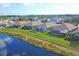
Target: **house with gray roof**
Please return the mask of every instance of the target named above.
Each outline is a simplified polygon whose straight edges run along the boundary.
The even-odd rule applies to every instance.
[[[30,25],[32,25],[31,21],[16,21],[16,26],[24,29],[31,30],[32,30],[32,26]]]
[[[43,22],[37,21],[33,21],[32,24],[32,30],[34,31],[45,32],[47,31],[47,28]]]
[[[60,25],[61,24],[57,24],[52,22],[46,22],[45,25],[47,29],[47,32],[50,32],[51,31],[53,27]]]
[[[74,25],[70,23],[63,23],[57,26],[55,26],[51,29],[53,30],[49,32],[50,34],[63,35],[64,35],[68,32],[73,31],[77,29],[77,26]]]

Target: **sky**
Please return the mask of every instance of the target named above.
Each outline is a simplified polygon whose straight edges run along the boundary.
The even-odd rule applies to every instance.
[[[50,15],[57,14],[79,14],[79,3],[0,3],[0,15],[47,15],[52,14]]]

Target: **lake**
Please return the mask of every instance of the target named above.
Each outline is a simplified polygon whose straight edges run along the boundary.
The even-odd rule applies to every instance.
[[[0,56],[60,56],[62,55],[54,52],[47,51],[46,49],[45,49],[37,47],[27,42],[22,41],[21,39],[17,38],[4,34],[0,34]]]

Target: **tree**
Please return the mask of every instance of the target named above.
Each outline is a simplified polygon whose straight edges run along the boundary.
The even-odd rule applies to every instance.
[[[66,34],[66,38],[69,42],[70,41],[71,44],[77,46],[79,45],[79,33],[68,33]]]
[[[79,24],[79,17],[78,16],[74,16],[76,17],[72,17],[71,19],[64,20],[64,22],[76,24]]]

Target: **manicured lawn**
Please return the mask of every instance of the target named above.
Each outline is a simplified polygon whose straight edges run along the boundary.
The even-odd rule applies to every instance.
[[[2,31],[6,32],[4,31],[15,32],[19,32],[25,35],[28,35],[33,37],[38,38],[42,40],[46,40],[46,41],[60,45],[68,48],[74,48],[70,46],[70,42],[66,40],[64,40],[64,37],[62,37],[50,36],[49,34],[45,33],[37,32],[33,32],[30,30],[25,30],[18,28],[2,28],[1,30],[0,28],[0,33]]]

